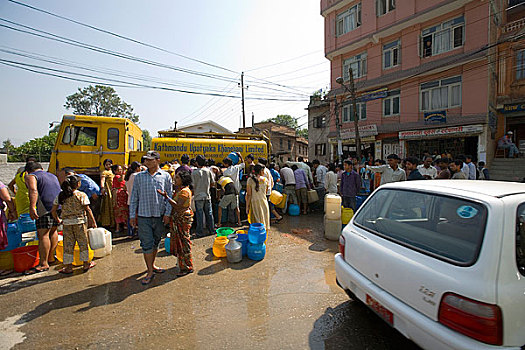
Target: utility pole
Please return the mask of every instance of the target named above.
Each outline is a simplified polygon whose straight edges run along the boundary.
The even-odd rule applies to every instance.
[[[359,131],[358,126],[358,120],[357,107],[356,98],[355,87],[352,68],[349,68],[350,88],[353,110],[353,116],[355,132],[356,151],[358,160],[359,163],[361,160],[361,143]]]
[[[241,100],[242,106],[242,117],[243,133],[245,133],[246,132],[245,127],[245,115],[244,96],[244,72],[242,72],[241,75],[241,96],[242,102]]]
[[[252,134],[256,133],[255,132],[254,119],[254,114],[252,111]]]
[[[336,155],[337,153],[337,163],[343,162],[342,161],[342,148],[341,131],[341,127],[338,108],[337,96],[335,96],[334,101],[334,110],[335,118],[336,130],[337,150]]]

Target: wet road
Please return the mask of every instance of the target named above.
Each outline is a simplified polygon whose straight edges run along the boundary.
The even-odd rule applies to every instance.
[[[351,300],[335,283],[333,256],[337,249],[337,243],[325,240],[322,236],[322,215],[316,214],[306,217],[287,217],[278,225],[272,227],[268,242],[267,255],[263,261],[257,262],[246,259],[238,264],[228,264],[226,259],[215,259],[211,252],[212,236],[194,240],[194,257],[196,273],[180,278],[174,278],[178,270],[175,257],[165,255],[163,248],[159,253],[158,265],[167,269],[166,273],[157,275],[150,286],[141,286],[140,279],[144,274],[144,265],[138,241],[115,238],[113,254],[97,261],[97,267],[85,274],[78,272],[71,276],[63,276],[57,273],[58,266],[54,266],[49,272],[31,276],[14,275],[0,280],[0,349],[129,349],[133,348],[186,349],[307,349],[418,349],[415,345],[405,339],[364,306]]]

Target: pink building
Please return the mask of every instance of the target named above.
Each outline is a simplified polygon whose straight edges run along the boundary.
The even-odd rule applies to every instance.
[[[343,158],[355,154],[353,113],[348,91],[335,81],[337,77],[344,77],[344,85],[349,86],[349,68],[352,68],[357,93],[359,126],[364,154],[371,153],[377,158],[384,158],[392,152],[404,157],[410,155],[420,156],[425,152],[436,153],[469,154],[480,160],[492,159],[495,147],[495,137],[497,129],[496,110],[496,68],[497,42],[507,1],[447,0],[321,0],[321,13],[325,20],[325,55],[331,62],[331,91],[327,97],[330,102],[329,130],[327,148],[332,160],[338,156],[336,121],[340,120]]]

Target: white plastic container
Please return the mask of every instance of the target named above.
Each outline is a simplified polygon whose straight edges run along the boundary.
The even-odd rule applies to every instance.
[[[341,218],[337,219],[329,219],[325,214],[324,221],[324,227],[325,237],[326,239],[335,241],[339,240],[340,234],[341,236],[342,227],[342,223]]]
[[[101,258],[111,254],[112,250],[112,235],[110,231],[103,229],[105,231],[104,234],[104,247],[94,250],[94,257],[99,258]]]
[[[342,200],[340,196],[336,194],[327,194],[325,197],[325,213],[327,218],[333,220],[341,219],[341,206]]]
[[[313,203],[318,201],[319,199],[317,191],[312,189],[313,190],[308,190],[307,195],[308,199],[308,203]]]
[[[104,248],[106,244],[105,241],[105,231],[107,231],[103,228],[89,228],[88,231],[89,244],[92,250],[96,250],[99,249]]]

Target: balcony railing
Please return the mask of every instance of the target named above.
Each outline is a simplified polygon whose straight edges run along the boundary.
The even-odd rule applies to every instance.
[[[524,27],[525,27],[525,17],[520,19],[506,24],[503,28],[503,33],[506,33],[518,30]]]

